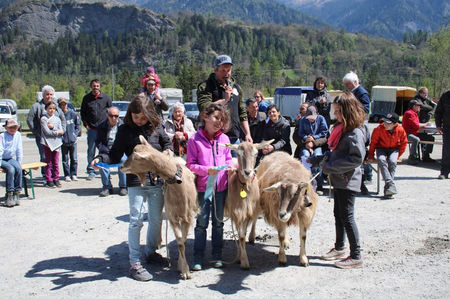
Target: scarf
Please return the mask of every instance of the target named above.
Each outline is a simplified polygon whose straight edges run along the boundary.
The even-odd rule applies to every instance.
[[[180,141],[175,138],[175,136],[174,136],[172,141],[173,143],[174,152],[175,154],[180,156],[181,158],[187,151],[187,140]],[[173,122],[175,127],[175,132],[183,132],[184,134],[184,118],[181,118],[181,120],[179,122],[174,119],[173,118]]]
[[[344,124],[340,123],[334,126],[330,134],[330,136],[328,140],[328,145],[331,150],[335,150],[339,143],[343,130],[343,125]]]

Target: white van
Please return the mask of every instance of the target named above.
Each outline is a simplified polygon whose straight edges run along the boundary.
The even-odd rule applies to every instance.
[[[12,118],[17,120],[17,104],[14,100],[10,99],[0,99],[0,133],[4,132],[5,130],[4,126],[6,122],[9,118]],[[20,127],[20,122],[19,124],[19,129]]]

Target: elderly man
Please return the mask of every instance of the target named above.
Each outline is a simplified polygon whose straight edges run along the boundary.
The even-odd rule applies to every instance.
[[[41,143],[41,118],[45,111],[45,105],[50,102],[54,101],[55,91],[53,87],[46,84],[42,89],[42,99],[39,101],[33,104],[29,111],[27,119],[27,123],[29,128],[35,136],[35,141],[38,148],[39,153],[41,162],[45,162],[45,155],[44,150]],[[66,131],[66,122],[64,114],[60,108],[58,108],[54,115],[59,117],[61,121],[63,131]],[[41,169],[42,176],[45,176],[44,166]]]
[[[122,120],[119,119],[119,111],[117,107],[113,106],[107,109],[107,119],[103,122],[98,125],[97,129],[97,133],[96,146],[99,150],[99,154],[108,154],[114,142],[119,126],[123,124]],[[103,188],[99,195],[101,197],[105,197],[113,193],[113,189],[110,178],[110,168],[100,168],[100,172],[103,186]],[[126,175],[120,171],[120,168],[118,168],[119,188],[120,188],[119,195],[124,196],[128,194],[126,186]],[[121,162],[126,160],[125,154]]]
[[[409,109],[404,113],[402,121],[402,125],[407,135],[408,141],[412,142],[410,150],[410,154],[408,160],[408,164],[414,165],[418,163],[419,160],[417,156],[418,147],[420,140],[434,141],[434,137],[430,135],[424,134],[419,135],[419,130],[426,126],[430,126],[432,124],[430,122],[426,123],[420,123],[418,116],[420,112],[422,104],[416,100],[411,100],[408,105]],[[432,150],[432,145],[427,146],[423,152],[423,162],[434,162],[434,160],[430,158],[430,154]]]
[[[359,80],[357,74],[353,72],[350,72],[345,75],[343,79],[343,83],[345,87],[348,91],[352,92],[355,97],[360,101],[364,108],[367,114],[369,113],[371,100],[367,91],[360,85]]]
[[[419,118],[419,122],[424,123],[429,122],[432,116],[437,104],[433,102],[429,97],[428,99],[428,89],[425,87],[421,87],[418,92],[418,94],[413,98],[422,104],[422,106],[420,110]]]
[[[259,111],[259,104],[256,98],[250,98],[246,100],[246,107],[249,126],[251,136],[254,142],[261,142],[262,138],[262,135],[266,118],[267,118],[266,113]]]
[[[442,157],[440,174],[438,178],[441,179],[448,179],[450,171],[450,90],[448,90],[442,94],[436,108],[435,115],[435,121],[437,129],[439,133],[443,134],[443,138]]]
[[[91,92],[85,95],[83,98],[80,112],[82,121],[87,130],[87,166],[88,180],[92,180],[95,176],[95,172],[90,163],[93,159],[95,155],[95,144],[97,137],[97,129],[100,123],[104,122],[107,118],[107,108],[112,107],[112,101],[108,94],[100,92],[100,82],[97,78],[90,82]]]
[[[196,131],[193,124],[191,120],[184,115],[185,109],[184,105],[180,102],[176,102],[173,106],[173,111],[164,124],[165,131],[169,137],[172,141],[175,155],[182,157],[187,153],[187,143],[188,139],[192,137]]]
[[[249,142],[253,142],[248,123],[242,91],[239,86],[231,76],[233,63],[230,57],[226,55],[220,55],[215,59],[214,66],[214,73],[211,73],[208,79],[198,85],[197,94],[197,102],[199,111],[202,111],[209,103],[214,102],[223,104],[227,106],[230,112],[231,122],[231,129],[226,133],[230,139],[231,144],[240,144],[240,127],[245,135],[245,140]]]

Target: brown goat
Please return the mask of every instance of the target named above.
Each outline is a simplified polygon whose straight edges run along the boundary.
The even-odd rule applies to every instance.
[[[285,265],[287,261],[284,249],[289,247],[289,242],[286,238],[286,227],[292,225],[298,225],[300,232],[300,264],[307,267],[309,264],[305,249],[306,233],[311,223],[317,208],[318,200],[318,196],[314,191],[310,182],[311,178],[311,174],[300,162],[284,152],[276,152],[267,156],[262,160],[257,172],[259,183],[261,208],[262,208],[266,222],[275,227],[278,232],[280,249],[278,260],[280,264]]]
[[[133,153],[123,164],[121,168],[122,172],[127,173],[134,173],[140,178],[141,183],[145,183],[145,173],[150,172],[158,175],[166,181],[164,192],[164,199],[166,216],[172,226],[176,239],[179,253],[178,264],[178,269],[181,273],[183,279],[190,279],[191,277],[185,254],[185,246],[189,230],[195,219],[195,216],[198,212],[197,193],[195,183],[195,175],[175,158],[160,152],[149,145],[143,136],[139,136],[141,144],[135,146]],[[174,177],[180,167],[182,168],[182,179],[178,178],[177,183],[175,182]],[[172,179],[173,183],[166,183]]]
[[[250,223],[255,223],[261,211],[259,203],[259,194],[258,179],[256,178],[255,167],[258,150],[263,148],[266,144],[270,144],[272,141],[268,141],[258,144],[253,144],[246,142],[236,145],[226,144],[226,146],[237,153],[238,167],[237,171],[230,171],[228,178],[228,188],[227,199],[225,203],[225,210],[235,225],[239,236],[238,256],[240,260],[240,267],[247,270],[250,267],[246,251],[246,237],[247,229]],[[249,240],[254,242],[255,234],[255,227],[253,224]]]

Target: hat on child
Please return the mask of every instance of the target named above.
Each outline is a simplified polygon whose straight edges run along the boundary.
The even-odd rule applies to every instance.
[[[390,124],[393,123],[397,123],[399,122],[399,118],[398,114],[394,113],[389,113],[384,117],[381,119],[386,123]]]
[[[154,67],[150,66],[148,68],[147,66],[146,72],[149,73],[155,73],[155,71]]]
[[[214,65],[217,67],[224,64],[229,64],[233,65],[232,60],[229,56],[225,55],[220,55],[216,57]]]
[[[306,119],[308,119],[315,120],[317,117],[317,110],[315,106],[310,106],[307,108],[306,115],[305,113]]]
[[[16,120],[16,119],[11,118],[9,119],[5,122],[4,128],[5,127],[16,127],[16,126],[18,127],[19,126]]]

